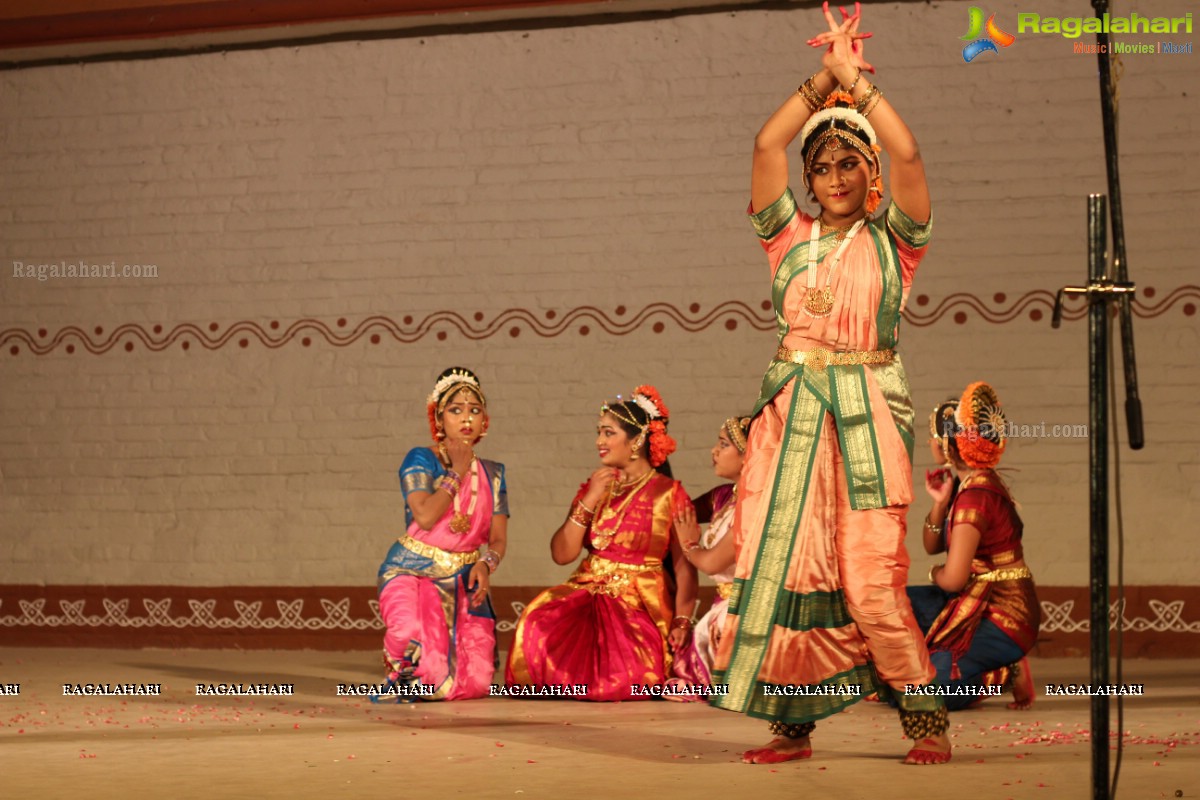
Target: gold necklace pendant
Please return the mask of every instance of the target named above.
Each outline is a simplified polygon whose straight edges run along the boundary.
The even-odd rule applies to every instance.
[[[812,288],[807,291],[803,306],[806,313],[810,316],[819,318],[828,316],[832,311],[834,303],[833,291],[827,286],[823,288]]]
[[[823,235],[833,234],[835,241],[839,242],[844,241],[849,231],[852,226],[846,226],[837,228],[825,225],[822,221],[821,226]]]
[[[449,526],[451,531],[458,534],[463,534],[470,531],[470,519],[466,514],[456,513],[452,517]]]

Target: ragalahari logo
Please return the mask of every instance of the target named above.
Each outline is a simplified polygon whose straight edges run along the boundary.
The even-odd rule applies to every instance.
[[[988,16],[985,24],[983,11],[977,7],[969,7],[969,31],[959,39],[970,42],[963,48],[963,57],[965,62],[969,63],[975,58],[986,51],[999,52],[997,46],[1008,48],[1015,40],[1014,36],[1000,29],[995,22],[995,14]]]

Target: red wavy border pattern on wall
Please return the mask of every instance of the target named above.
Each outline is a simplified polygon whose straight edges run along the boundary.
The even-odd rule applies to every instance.
[[[126,323],[115,328],[66,326],[58,330],[14,328],[0,329],[0,351],[7,350],[11,357],[27,353],[40,356],[60,351],[70,355],[80,348],[98,356],[119,347],[130,353],[140,347],[156,353],[176,346],[187,351],[193,344],[214,351],[232,343],[247,349],[253,342],[273,350],[293,343],[309,348],[317,339],[336,347],[346,347],[362,339],[378,345],[386,338],[410,345],[432,336],[441,342],[453,334],[474,341],[505,335],[516,339],[526,332],[545,339],[570,334],[585,336],[595,332],[624,336],[646,327],[661,334],[670,323],[692,334],[719,325],[732,332],[744,323],[754,330],[771,331],[776,325],[769,301],[762,301],[756,308],[742,301],[726,301],[704,312],[699,302],[682,309],[670,303],[654,302],[635,312],[619,305],[611,312],[588,304],[561,313],[555,310],[505,309],[489,320],[483,311],[467,317],[455,311],[434,311],[419,319],[410,313],[398,319],[383,315],[370,315],[352,326],[344,316],[331,325],[319,319],[303,318],[285,325],[276,319],[265,324],[246,320],[229,324],[181,322],[168,330],[161,324]],[[1042,324],[1053,310],[1054,294],[1036,289],[1010,301],[1005,293],[994,293],[989,300],[970,293],[952,293],[935,303],[929,295],[915,294],[903,316],[908,324],[925,328],[945,320],[961,325],[974,318],[996,325],[1024,320]],[[1135,316],[1155,319],[1177,306],[1185,317],[1195,316],[1200,295],[1200,287],[1185,284],[1154,303],[1157,292],[1148,286],[1133,303]],[[1087,308],[1081,300],[1069,298],[1062,317],[1070,322],[1084,318]]]

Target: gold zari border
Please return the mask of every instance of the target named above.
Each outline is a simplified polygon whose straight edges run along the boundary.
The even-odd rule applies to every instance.
[[[998,582],[1025,579],[1032,579],[1032,572],[1026,567],[1019,568],[1009,568],[993,570],[988,572],[972,576],[972,580],[986,582]]]

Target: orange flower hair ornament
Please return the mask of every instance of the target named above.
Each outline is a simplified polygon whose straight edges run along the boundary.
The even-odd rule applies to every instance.
[[[645,436],[648,443],[649,457],[650,464],[654,467],[661,466],[677,448],[677,443],[667,432],[670,412],[656,388],[650,385],[640,385],[634,389],[632,400],[645,413],[649,421],[638,438]]]
[[[967,466],[978,469],[993,468],[998,464],[1006,446],[1007,435],[1007,421],[995,390],[985,382],[979,381],[969,385],[961,396],[955,415],[959,428],[955,434],[955,442],[961,459]]]
[[[669,421],[670,413],[656,388],[651,385],[640,385],[634,389],[633,402],[645,411],[650,420],[661,418],[664,422]]]
[[[655,467],[662,465],[677,448],[676,442],[666,431],[666,424],[661,420],[654,420],[648,426],[649,460],[651,465]]]

